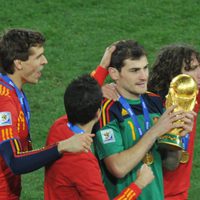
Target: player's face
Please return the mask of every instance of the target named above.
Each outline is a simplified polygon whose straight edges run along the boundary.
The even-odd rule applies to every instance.
[[[44,67],[45,64],[47,64],[47,60],[45,56],[44,55],[44,48],[41,46],[37,46],[35,47],[31,47],[30,49],[30,53],[29,57],[27,61],[22,61],[21,64],[21,75],[23,83],[34,83],[32,84],[38,83],[39,79],[41,76],[41,72]]]
[[[119,73],[118,78],[116,81],[117,87],[120,93],[125,97],[131,99],[138,99],[140,95],[146,92],[147,88],[147,83],[149,74],[148,67],[148,63],[147,58],[146,56],[142,56],[140,59],[136,60],[127,59],[124,61],[124,65],[121,69],[121,72],[117,72]]]
[[[198,85],[199,90],[200,88],[200,64],[196,57],[194,56],[193,56],[191,61],[191,65],[189,66],[191,66],[189,71],[186,71],[183,66],[182,71],[183,74],[187,74],[193,77],[196,81]]]

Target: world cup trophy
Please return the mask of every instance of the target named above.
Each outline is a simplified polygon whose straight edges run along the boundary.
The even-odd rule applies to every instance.
[[[166,108],[168,108],[173,105],[177,105],[178,106],[174,109],[174,113],[180,110],[188,111],[192,111],[195,105],[196,101],[196,97],[198,93],[198,89],[196,81],[190,76],[185,74],[181,74],[177,76],[171,81],[170,86],[168,93],[166,97]],[[159,146],[162,148],[165,148],[173,150],[184,150],[184,148],[180,133],[182,130],[182,128],[175,128],[170,131],[170,132],[165,134],[158,139]],[[178,120],[179,123],[182,120]],[[178,122],[173,122],[176,123]]]

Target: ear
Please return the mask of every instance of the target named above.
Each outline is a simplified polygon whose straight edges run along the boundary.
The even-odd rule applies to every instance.
[[[119,78],[119,72],[116,68],[110,67],[108,69],[109,74],[112,79],[112,80],[117,81]]]
[[[17,59],[15,61],[14,59],[14,64],[16,68],[16,69],[21,70],[23,69],[22,62],[21,60]]]

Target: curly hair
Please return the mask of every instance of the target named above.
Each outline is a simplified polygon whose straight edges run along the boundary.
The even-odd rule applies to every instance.
[[[149,79],[148,88],[151,91],[161,95],[162,97],[166,95],[168,92],[169,86],[172,79],[176,76],[180,74],[183,67],[188,72],[191,68],[191,64],[192,58],[194,55],[197,59],[199,58],[199,54],[193,47],[186,45],[170,45],[161,49],[155,61],[152,66]]]
[[[120,72],[122,67],[124,66],[124,60],[129,59],[133,59],[131,60],[138,59],[143,56],[147,54],[146,53],[144,49],[141,45],[138,44],[138,42],[131,40],[123,40],[116,43],[115,42],[116,49],[113,53],[111,59],[111,61],[110,66],[115,68]]]
[[[1,72],[11,74],[15,73],[14,72],[14,60],[18,59],[24,61],[28,60],[28,58],[31,52],[29,51],[31,47],[39,46],[43,46],[45,39],[43,35],[39,32],[23,29],[11,29],[6,32],[1,36],[0,41],[0,64]]]

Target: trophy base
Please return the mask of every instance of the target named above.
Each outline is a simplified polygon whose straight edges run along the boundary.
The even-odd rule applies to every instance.
[[[168,134],[165,134],[162,136],[158,138],[158,143],[160,148],[172,150],[183,150],[183,144],[181,140],[181,137],[177,135],[173,134],[172,134],[166,133]]]

